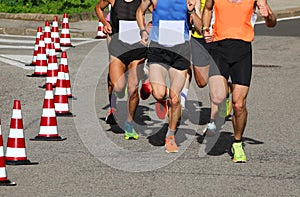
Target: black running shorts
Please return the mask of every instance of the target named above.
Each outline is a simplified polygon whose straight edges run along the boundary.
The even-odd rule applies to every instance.
[[[146,58],[147,54],[147,47],[146,47],[139,42],[134,44],[131,44],[125,43],[119,40],[116,36],[112,36],[112,38],[109,44],[108,48],[110,55],[111,55],[118,58],[119,59],[127,66],[133,61],[135,60],[139,60],[143,58]]]
[[[157,43],[158,42],[151,41],[149,46],[147,55],[148,59],[148,64],[152,64],[155,63],[160,64],[168,69],[170,67],[172,67],[179,70],[184,70],[189,68],[191,64],[190,61],[190,49],[189,42],[187,42],[173,46],[169,47],[163,46]]]
[[[246,42],[241,40],[229,39],[213,42],[212,51],[211,55],[216,63],[221,74],[223,76],[228,80],[230,77],[233,84],[237,84],[246,86],[250,86],[252,71],[252,51],[251,42]]]

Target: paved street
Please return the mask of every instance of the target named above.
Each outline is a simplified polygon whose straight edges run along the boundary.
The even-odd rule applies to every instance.
[[[66,48],[73,93],[77,100],[69,100],[70,109],[77,117],[57,117],[59,134],[68,140],[60,142],[34,142],[28,140],[38,134],[45,90],[39,87],[45,84],[45,78],[29,78],[25,75],[33,74],[33,67],[25,67],[24,64],[31,61],[35,37],[0,36],[0,77],[2,81],[0,88],[0,115],[2,122],[2,131],[5,147],[9,129],[13,100],[17,99],[21,100],[27,154],[28,160],[40,162],[37,166],[7,166],[8,179],[17,183],[17,187],[1,187],[0,196],[175,196],[299,196],[300,191],[299,176],[299,129],[300,72],[299,61],[300,39],[298,29],[299,20],[280,22],[272,34],[261,25],[256,26],[257,35],[253,44],[253,75],[251,88],[248,99],[248,124],[244,136],[245,148],[248,160],[247,164],[234,164],[230,158],[230,144],[233,133],[231,123],[227,121],[223,130],[218,139],[203,138],[200,134],[209,118],[209,105],[208,88],[198,89],[193,81],[187,104],[191,114],[188,120],[182,120],[181,125],[176,137],[180,145],[178,154],[165,154],[160,131],[166,124],[155,116],[155,107],[153,98],[141,102],[135,120],[141,138],[136,141],[127,141],[123,140],[122,125],[124,114],[126,97],[118,101],[120,127],[110,127],[104,123],[107,103],[106,83],[108,56],[105,40],[81,39],[72,39],[75,48]],[[285,30],[283,34],[278,32],[283,26]]]

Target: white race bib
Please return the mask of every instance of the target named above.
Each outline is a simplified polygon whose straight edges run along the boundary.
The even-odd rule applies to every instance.
[[[184,35],[184,28],[185,22],[182,20],[178,21],[160,20],[159,23],[159,34],[158,43],[162,45],[171,46],[184,43],[185,42]]]
[[[126,43],[131,44],[139,42],[141,39],[139,32],[140,32],[138,25],[136,21],[130,21],[120,20],[119,23],[119,40],[120,40]]]

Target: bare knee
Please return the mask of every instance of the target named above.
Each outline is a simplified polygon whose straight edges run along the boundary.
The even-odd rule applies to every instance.
[[[211,93],[210,96],[211,100],[214,104],[218,105],[222,103],[226,97],[226,95],[224,94],[219,94]]]
[[[200,79],[195,77],[196,84],[197,84],[199,88],[204,88],[207,84],[207,83],[204,79]]]
[[[194,69],[195,81],[199,88],[204,88],[207,84],[208,80],[207,76],[208,78],[207,73],[209,71],[203,72],[201,72],[200,68],[194,66]]]
[[[117,83],[111,83],[113,87],[113,89],[116,93],[117,92],[123,91],[125,84]]]
[[[163,100],[165,98],[166,94],[166,88],[161,86],[160,87],[154,86],[152,86],[152,91],[153,97],[157,100]]]
[[[180,101],[178,97],[176,96],[171,96],[170,94],[170,105],[173,107],[178,107],[180,105]]]
[[[244,102],[237,102],[233,103],[233,109],[236,116],[239,116],[245,112],[247,112],[246,107],[246,103]]]

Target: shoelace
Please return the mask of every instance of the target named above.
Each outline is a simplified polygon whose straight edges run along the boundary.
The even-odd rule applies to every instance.
[[[169,144],[174,145],[174,139],[172,138],[168,138]]]

